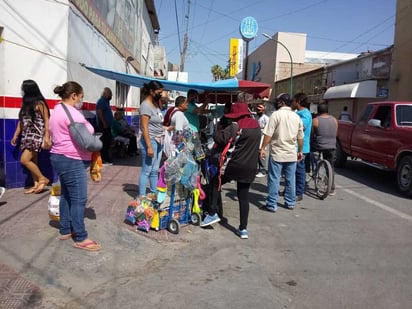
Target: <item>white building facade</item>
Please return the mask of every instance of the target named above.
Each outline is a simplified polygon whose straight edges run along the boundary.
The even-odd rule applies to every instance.
[[[21,104],[21,85],[23,80],[31,79],[37,82],[52,112],[55,104],[60,101],[53,92],[54,87],[70,80],[76,81],[82,85],[85,94],[83,111],[86,117],[93,123],[95,115],[95,103],[101,95],[103,88],[108,87],[112,89],[114,96],[111,103],[113,111],[118,107],[125,108],[129,117],[136,113],[140,103],[140,89],[130,87],[115,81],[103,78],[87,70],[82,64],[92,67],[102,68],[120,72],[153,75],[154,67],[152,52],[159,28],[153,0],[63,0],[57,1],[35,0],[2,0],[0,4],[0,133],[1,159],[0,174],[0,184],[9,188],[27,186],[30,182],[30,173],[22,167],[19,161],[19,151],[9,144],[15,129]],[[49,161],[48,151],[40,153],[39,164],[48,179],[55,179]],[[141,52],[144,46],[147,52]]]

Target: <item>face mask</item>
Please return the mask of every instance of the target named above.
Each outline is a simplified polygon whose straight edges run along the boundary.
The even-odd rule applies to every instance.
[[[157,103],[160,99],[161,97],[161,94],[157,93],[156,93],[154,97],[154,99]]]
[[[82,108],[83,104],[83,100],[80,101],[76,103],[75,104],[75,108],[79,110]]]

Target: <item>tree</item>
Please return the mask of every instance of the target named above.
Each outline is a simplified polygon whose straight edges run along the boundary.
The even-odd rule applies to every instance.
[[[215,65],[211,67],[211,72],[213,76],[213,79],[214,81],[226,79],[230,78],[230,76],[229,67],[228,67],[224,69],[219,65]]]
[[[211,72],[213,76],[213,80],[216,81],[222,79],[223,74],[223,70],[221,66],[219,65],[215,65],[211,67]]]

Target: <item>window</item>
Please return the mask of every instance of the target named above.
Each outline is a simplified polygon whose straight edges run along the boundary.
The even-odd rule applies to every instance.
[[[116,103],[115,103],[117,107],[122,107],[122,108],[127,106],[127,98],[130,87],[130,86],[120,82],[116,81]]]
[[[391,106],[379,106],[377,111],[374,117],[372,118],[380,120],[381,124],[382,127],[387,128],[391,126]]]
[[[367,121],[372,111],[373,107],[373,105],[368,105],[359,120],[359,125],[364,125]]]
[[[411,127],[412,125],[412,105],[397,105],[396,108],[396,121],[397,125],[402,126],[407,126]]]

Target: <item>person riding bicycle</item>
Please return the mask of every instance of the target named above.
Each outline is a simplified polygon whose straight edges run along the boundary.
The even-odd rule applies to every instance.
[[[336,139],[338,127],[338,123],[335,117],[328,114],[328,106],[325,102],[318,105],[318,116],[313,119],[312,124],[312,143],[313,147],[312,151],[318,151],[322,153],[324,159],[328,161],[331,165],[333,173],[332,174],[332,184],[331,191],[328,195],[335,195],[334,167],[334,163],[333,163],[336,151]]]

